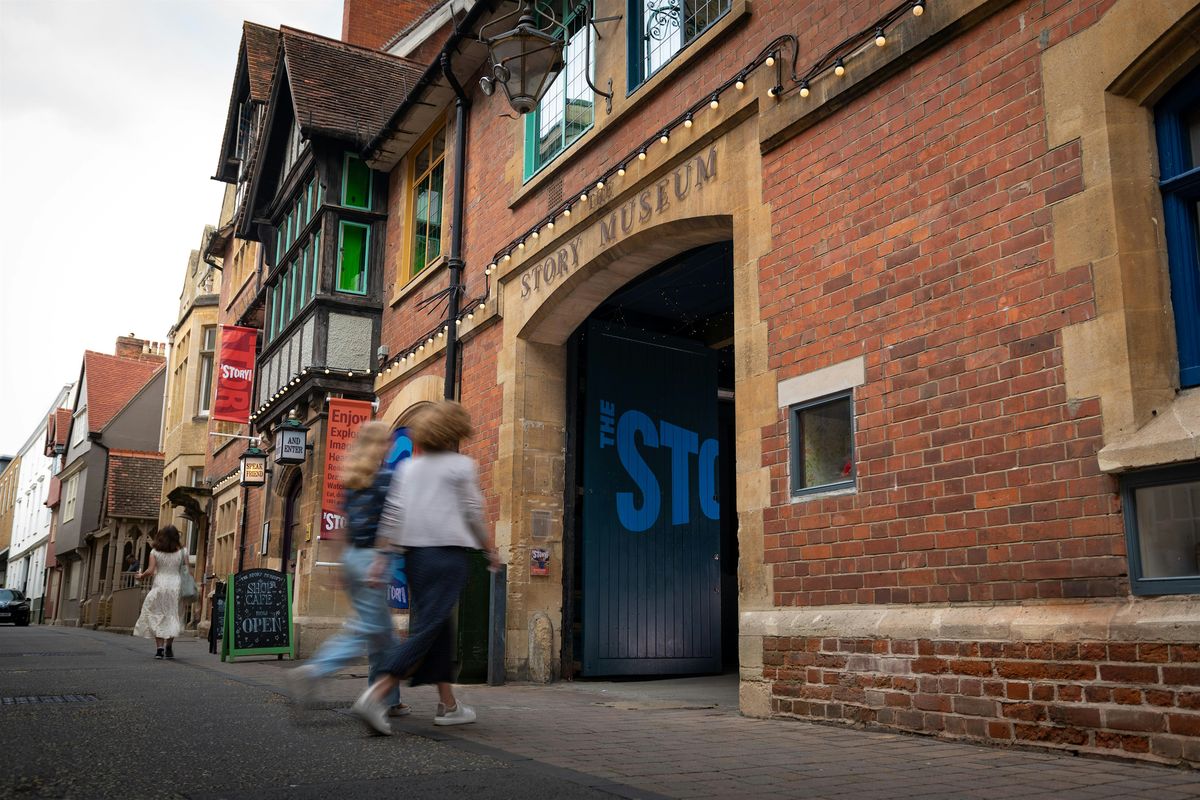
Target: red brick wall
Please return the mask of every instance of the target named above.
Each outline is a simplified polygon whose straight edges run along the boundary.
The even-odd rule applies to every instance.
[[[394,36],[423,14],[431,4],[433,0],[343,0],[343,20],[341,37],[343,41],[372,49],[379,49],[392,40]]]
[[[1091,269],[1055,272],[1049,205],[1082,189],[1079,143],[1046,149],[1039,36],[1097,8],[1087,1],[1061,4],[1047,18],[1042,4],[1015,4],[766,157],[763,191],[773,210],[774,253],[759,264],[762,311],[770,326],[770,363],[782,380],[860,355],[866,359],[866,384],[855,391],[857,494],[789,503],[787,419],[764,429],[764,462],[772,474],[772,506],[765,511],[766,559],[773,567],[776,604],[911,603],[1112,596],[1128,594],[1122,524],[1114,480],[1100,473],[1095,455],[1102,443],[1098,400],[1068,401],[1064,380],[1060,330],[1095,316]]]
[[[764,642],[764,675],[771,683],[771,708],[777,714],[830,719],[946,735],[1148,757],[1200,765],[1200,647],[1193,643],[1033,642],[766,638]]]

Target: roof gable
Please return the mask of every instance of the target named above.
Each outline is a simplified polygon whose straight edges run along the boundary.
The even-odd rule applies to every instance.
[[[163,359],[143,360],[128,359],[85,350],[84,367],[86,396],[82,399],[88,409],[88,432],[99,432],[152,378],[164,364]]]
[[[221,151],[215,177],[220,180],[231,183],[239,179],[236,154],[239,122],[239,109],[242,103],[248,101],[256,105],[264,105],[268,102],[279,49],[279,32],[275,29],[246,21],[243,27],[222,141]]]

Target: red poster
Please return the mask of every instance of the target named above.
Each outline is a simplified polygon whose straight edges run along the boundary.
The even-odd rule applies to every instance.
[[[250,411],[255,365],[257,329],[252,328],[222,325],[219,357],[216,368],[215,395],[213,399],[211,415],[213,419],[247,424]]]
[[[346,452],[362,424],[370,420],[372,415],[372,403],[364,401],[341,399],[330,399],[328,405],[327,430],[325,446],[324,475],[322,506],[321,537],[328,538],[345,527],[343,504],[344,488],[340,479],[342,464]]]

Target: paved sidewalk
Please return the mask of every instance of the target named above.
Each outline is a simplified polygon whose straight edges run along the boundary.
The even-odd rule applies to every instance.
[[[481,754],[500,753],[571,771],[573,781],[624,796],[854,798],[1146,798],[1150,800],[1200,799],[1200,774],[1186,770],[1028,750],[973,745],[907,735],[864,731],[785,720],[758,720],[741,717],[736,708],[736,681],[729,678],[610,683],[580,682],[541,686],[514,684],[501,687],[464,686],[462,696],[480,712],[478,724],[448,729],[431,726],[435,697],[429,686],[409,691],[404,698],[415,708],[412,716],[396,721],[395,730],[441,741]],[[207,667],[244,681],[282,690],[286,665],[274,660],[221,664],[212,656]],[[359,667],[325,683],[329,710],[341,712],[363,686],[364,669]]]

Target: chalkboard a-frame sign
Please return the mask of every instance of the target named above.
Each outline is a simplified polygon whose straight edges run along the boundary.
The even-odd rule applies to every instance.
[[[225,628],[221,650],[221,661],[252,655],[273,655],[295,657],[294,636],[291,602],[292,598],[292,576],[278,571],[266,569],[250,569],[230,576],[227,585]]]

